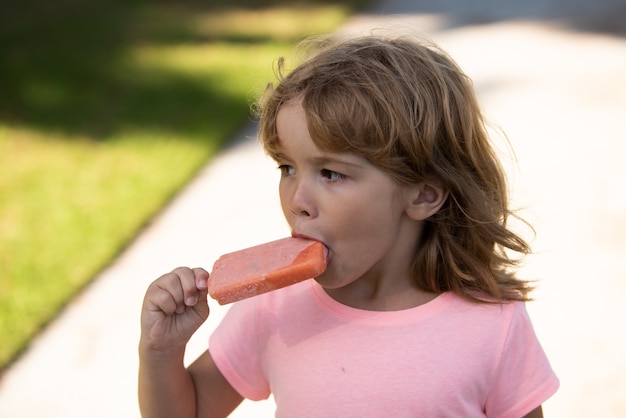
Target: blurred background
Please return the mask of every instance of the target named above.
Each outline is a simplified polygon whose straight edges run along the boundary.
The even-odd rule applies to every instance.
[[[0,366],[4,366],[22,349],[30,337],[72,297],[118,254],[139,231],[249,118],[249,107],[272,76],[272,61],[296,41],[309,34],[330,32],[364,1],[345,2],[217,1],[54,1],[27,0],[3,2],[0,11],[0,285]]]
[[[337,30],[357,32],[386,28],[430,37],[450,53],[472,79],[510,177],[514,203],[537,230],[532,242],[536,252],[522,268],[523,276],[540,280],[535,301],[529,307],[537,332],[562,382],[559,393],[545,405],[546,417],[626,417],[626,334],[621,323],[626,316],[626,197],[621,185],[626,158],[626,0],[531,0],[524,2],[477,0],[365,1],[208,1],[26,0],[0,3],[0,416],[137,416],[135,386],[139,307],[148,282],[179,265],[207,266],[221,253],[287,235],[274,190],[277,174],[256,143],[250,107],[273,76],[273,62],[305,36]],[[225,310],[215,305],[210,319],[189,346],[189,361],[206,348],[206,338]],[[271,416],[271,402],[244,404],[233,416]]]

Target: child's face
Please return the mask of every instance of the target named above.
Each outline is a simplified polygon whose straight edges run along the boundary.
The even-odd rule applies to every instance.
[[[335,153],[320,150],[314,143],[309,134],[304,111],[298,100],[284,105],[278,113],[277,126],[280,145],[276,158],[281,170],[280,193],[282,209],[294,236],[302,236],[317,239],[329,247],[331,259],[327,271],[316,280],[323,286],[329,289],[342,288],[364,278],[377,283],[388,278],[409,280],[409,269],[416,250],[421,225],[410,219],[405,213],[409,190],[395,184],[389,176],[362,157],[353,154]]]

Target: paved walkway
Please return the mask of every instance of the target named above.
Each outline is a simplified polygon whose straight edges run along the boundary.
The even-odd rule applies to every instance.
[[[623,0],[582,1],[566,0],[515,2],[433,0],[421,1],[385,1],[368,16],[356,16],[348,25],[351,30],[391,25],[425,33],[450,52],[473,79],[486,116],[505,131],[516,153],[517,165],[503,141],[499,142],[513,185],[516,204],[526,208],[523,213],[536,226],[535,255],[524,265],[523,276],[542,278],[535,302],[528,306],[538,334],[562,382],[560,392],[543,407],[547,417],[626,417],[626,335],[623,324],[626,314],[626,197],[622,184],[626,162],[626,36]],[[159,275],[179,265],[210,266],[219,254],[289,234],[280,214],[276,191],[278,173],[254,140],[254,126],[250,127],[191,183],[180,195],[108,269],[52,323],[0,382],[0,417],[137,417],[136,384],[138,325],[140,304],[147,284]],[[207,337],[225,311],[214,303],[212,316],[190,343],[189,360],[204,349]],[[245,402],[232,416],[237,417],[272,416],[272,402]]]

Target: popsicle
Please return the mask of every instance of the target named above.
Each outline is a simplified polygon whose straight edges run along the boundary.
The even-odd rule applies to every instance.
[[[255,246],[223,255],[214,263],[208,284],[209,295],[223,305],[294,284],[301,281],[319,276],[326,268],[328,261],[328,249],[320,242],[306,239],[289,237]]]

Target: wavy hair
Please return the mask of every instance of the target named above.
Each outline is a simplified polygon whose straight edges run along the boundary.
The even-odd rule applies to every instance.
[[[470,300],[491,301],[529,300],[530,283],[516,278],[514,268],[522,257],[530,252],[529,244],[508,228],[507,221],[514,213],[508,208],[508,193],[505,175],[490,141],[471,81],[445,52],[431,43],[407,37],[362,36],[354,38],[325,38],[311,49],[313,53],[292,71],[285,71],[283,59],[279,60],[277,85],[269,84],[256,109],[260,119],[260,138],[268,154],[274,155],[279,144],[276,125],[277,115],[284,103],[301,98],[311,138],[319,148],[328,151],[360,155],[392,177],[399,184],[406,186],[435,178],[450,194],[438,212],[426,220],[420,244],[412,268],[413,279],[420,288],[434,292],[453,291]]]

